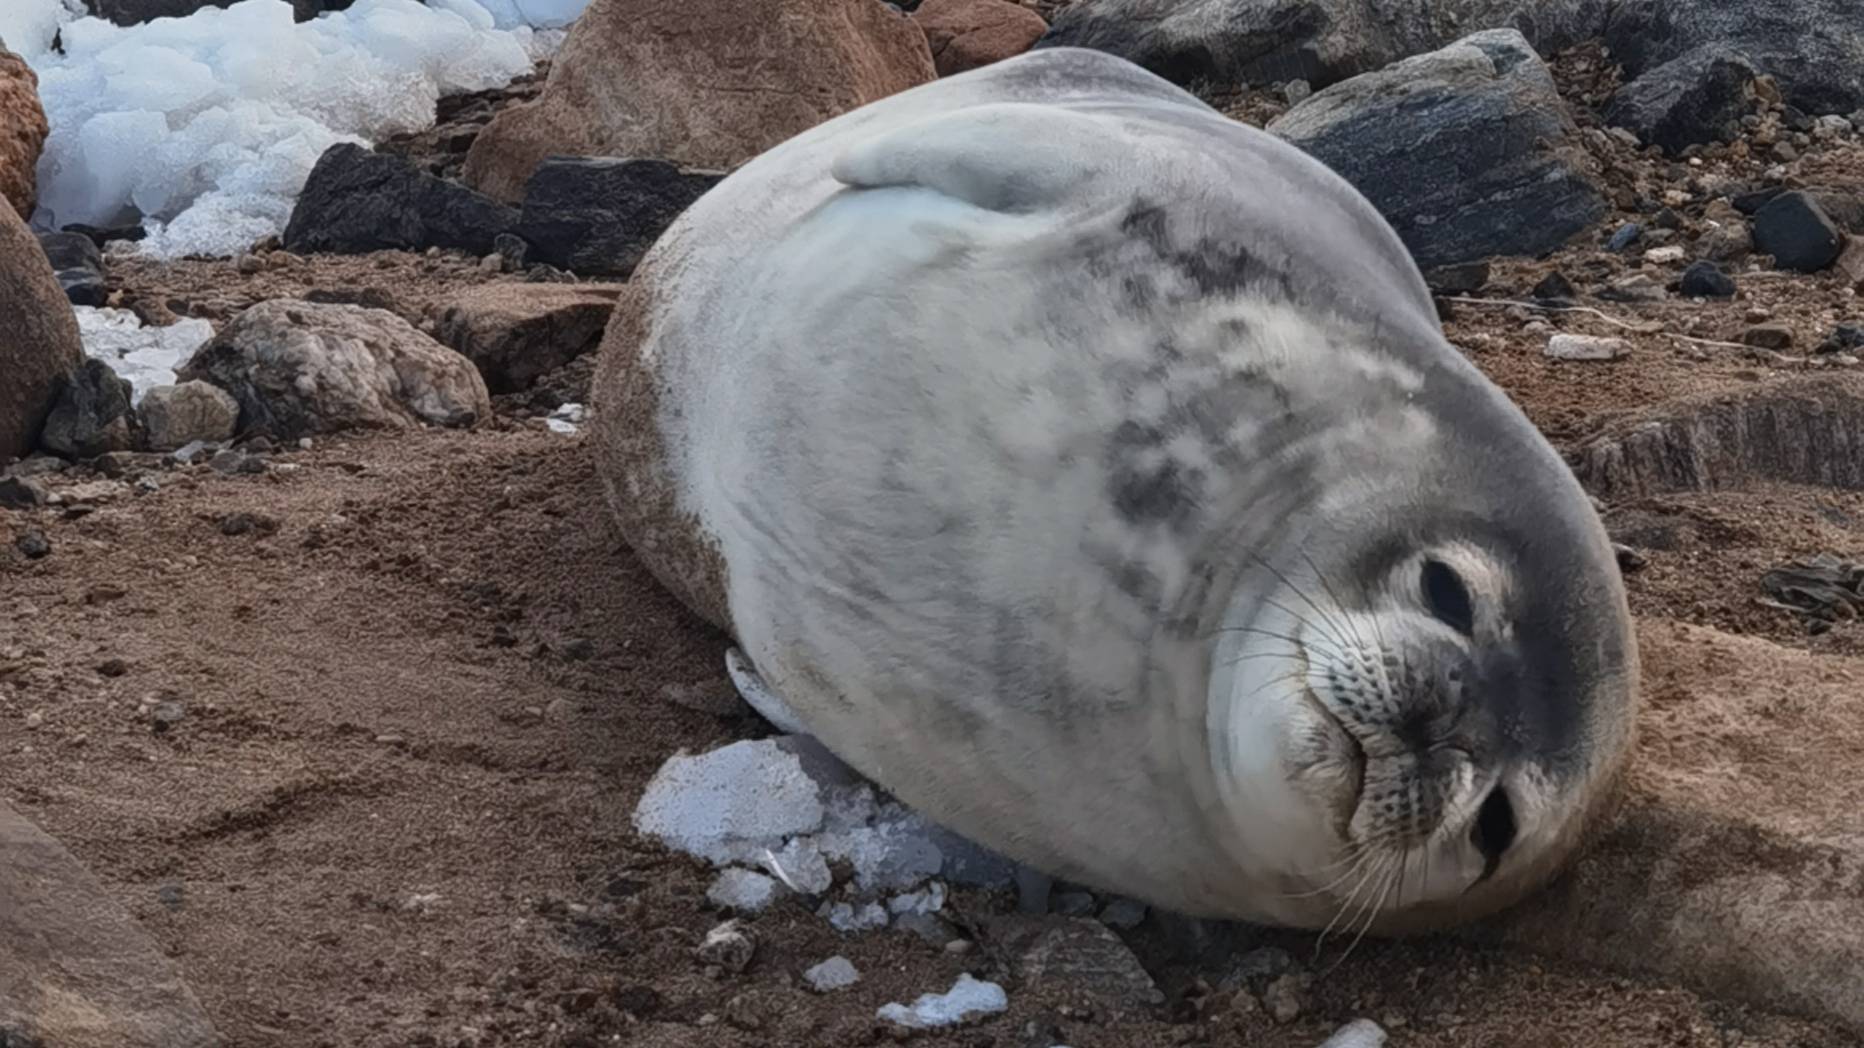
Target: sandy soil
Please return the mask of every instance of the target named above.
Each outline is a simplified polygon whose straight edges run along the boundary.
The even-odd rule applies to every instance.
[[[670,685],[724,695],[723,639],[680,608],[627,553],[605,514],[585,444],[509,418],[477,432],[356,436],[272,456],[265,475],[223,476],[206,467],[134,469],[114,487],[70,490],[103,479],[80,469],[51,481],[78,504],[0,517],[0,797],[70,846],[177,961],[230,1043],[243,1046],[664,1045],[865,1045],[895,1037],[873,1018],[878,1005],[947,988],[961,970],[1007,982],[1011,1011],[972,1028],[912,1040],[954,1046],[1312,1045],[1355,1016],[1385,1023],[1395,1046],[1832,1046],[1858,1043],[1841,1032],[1637,980],[1439,940],[1314,944],[1313,938],[1228,928],[1207,939],[1157,916],[1125,936],[1167,995],[1164,1004],[1121,1011],[1087,995],[1019,986],[984,939],[962,954],[899,932],[843,936],[794,902],[748,922],[760,949],[742,975],[708,970],[692,949],[721,918],[704,900],[708,871],[635,835],[628,818],[643,785],[666,756],[767,731],[752,717],[706,713],[668,700]],[[1661,320],[1666,331],[1734,341],[1758,309],[1794,324],[1798,344],[1785,359],[1626,332],[1590,314],[1539,316],[1551,329],[1627,335],[1635,350],[1621,362],[1564,364],[1541,357],[1547,333],[1510,307],[1456,306],[1448,332],[1561,445],[1610,419],[1691,390],[1760,383],[1794,371],[1836,318],[1864,319],[1855,298],[1827,278],[1755,277],[1731,303],[1589,304],[1625,321]],[[1701,622],[1819,650],[1860,650],[1855,622],[1813,638],[1799,619],[1754,605],[1764,569],[1821,548],[1857,555],[1864,496],[1781,488],[1609,506],[1608,521],[1647,561],[1629,577],[1640,616]],[[471,260],[387,255],[369,259],[283,259],[246,274],[230,263],[114,264],[126,300],[216,318],[259,298],[333,288],[372,289],[415,318],[446,293],[489,279]],[[1314,977],[1295,1019],[1282,1024],[1223,982],[1244,951],[1282,946]],[[1498,265],[1484,296],[1516,300],[1556,267],[1586,291],[1635,263],[1583,243],[1549,261]],[[827,996],[802,988],[800,971],[839,952],[863,973],[858,986]],[[1820,177],[1864,170],[1856,142],[1803,160]],[[959,892],[951,908],[979,917],[1007,910],[1009,899]],[[1619,168],[1662,188],[1672,164],[1620,155]],[[28,560],[12,540],[41,531],[53,552]],[[1573,92],[1592,90],[1576,58],[1561,69]]]

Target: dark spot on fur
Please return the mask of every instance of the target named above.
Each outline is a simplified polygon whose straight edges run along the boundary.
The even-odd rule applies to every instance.
[[[1121,230],[1127,236],[1146,245],[1185,276],[1199,295],[1215,297],[1235,296],[1247,288],[1261,289],[1268,285],[1283,298],[1293,298],[1290,278],[1285,271],[1267,264],[1257,253],[1238,239],[1220,239],[1206,235],[1187,248],[1174,243],[1169,232],[1166,213],[1163,207],[1139,202],[1133,207],[1122,221]]]
[[[1142,471],[1127,469],[1114,473],[1110,483],[1110,492],[1115,510],[1127,521],[1136,525],[1161,524],[1182,527],[1192,519],[1203,480],[1202,471],[1182,469],[1177,463],[1168,460],[1156,468]]]

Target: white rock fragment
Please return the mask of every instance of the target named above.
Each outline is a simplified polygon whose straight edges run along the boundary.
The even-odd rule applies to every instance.
[[[780,896],[782,889],[778,882],[763,874],[738,867],[729,867],[718,876],[708,890],[707,899],[718,907],[749,913],[761,912]]]
[[[924,888],[919,890],[894,896],[888,903],[889,912],[896,916],[912,914],[934,914],[942,910],[946,900],[946,889],[943,883],[933,881]]]
[[[886,907],[877,902],[870,901],[857,905],[846,902],[825,903],[818,911],[818,915],[824,917],[832,927],[844,932],[859,932],[885,927],[890,919]]]
[[[861,978],[855,966],[844,957],[838,955],[830,958],[806,970],[803,974],[804,981],[815,991],[824,993],[846,988],[855,984]]]
[[[582,404],[564,403],[544,419],[547,427],[553,432],[565,435],[573,435],[580,431],[581,426],[587,421],[588,411]]]
[[[1007,996],[1001,986],[995,983],[977,980],[968,973],[962,973],[947,994],[923,994],[910,1006],[894,1003],[882,1006],[876,1013],[879,1019],[912,1029],[929,1029],[959,1024],[981,1016],[998,1013],[1007,1009]]]
[[[1621,338],[1567,334],[1552,335],[1544,351],[1546,356],[1553,359],[1572,360],[1615,360],[1630,353],[1630,344]]]
[[[765,852],[761,865],[793,892],[808,895],[820,895],[832,887],[833,879],[827,861],[812,839],[805,837],[792,838],[781,850]]]
[[[647,786],[633,816],[636,829],[679,850],[718,863],[755,862],[765,849],[781,848],[789,836],[814,833],[822,827],[824,815],[821,786],[806,773],[797,754],[776,740],[743,740],[696,757],[682,752],[669,759]]]
[[[1099,916],[1099,921],[1109,927],[1123,930],[1137,927],[1145,918],[1148,909],[1146,905],[1133,899],[1118,898],[1106,904]]]
[[[1683,261],[1686,256],[1686,250],[1680,245],[1667,245],[1646,250],[1643,257],[1645,261],[1654,264],[1673,264]]]
[[[1319,1048],[1380,1048],[1386,1043],[1387,1034],[1378,1024],[1367,1019],[1358,1019],[1340,1028],[1323,1043]]]

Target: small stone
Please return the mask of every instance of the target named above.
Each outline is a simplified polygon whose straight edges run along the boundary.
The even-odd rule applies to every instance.
[[[108,678],[117,678],[126,675],[128,671],[128,664],[121,658],[112,658],[104,661],[97,666],[97,672],[101,675]]]
[[[935,914],[943,909],[946,899],[946,889],[943,883],[935,881],[923,889],[894,896],[888,903],[888,910],[893,915],[922,914],[926,915]]]
[[[1067,916],[1085,916],[1094,912],[1096,903],[1093,895],[1084,892],[1057,893],[1051,900],[1051,912]]]
[[[1834,272],[1842,286],[1858,291],[1864,292],[1864,237],[1850,235],[1838,259],[1834,263]]]
[[[1613,548],[1617,563],[1622,573],[1628,574],[1636,572],[1646,566],[1648,562],[1644,556],[1634,549],[1621,543],[1613,543]]]
[[[279,524],[275,519],[263,514],[259,514],[242,511],[230,514],[222,518],[219,524],[219,529],[222,534],[228,536],[236,536],[255,533],[261,536],[266,536],[276,533],[279,529]]]
[[[1323,1043],[1319,1048],[1381,1048],[1387,1042],[1387,1033],[1376,1023],[1367,1019],[1358,1019],[1340,1028]]]
[[[183,886],[176,884],[170,884],[159,887],[157,891],[157,898],[160,903],[172,910],[181,909],[185,902],[185,894]]]
[[[164,385],[149,389],[138,406],[145,428],[148,447],[157,451],[183,448],[199,442],[219,442],[231,439],[235,432],[240,412],[239,402],[225,391],[207,382],[192,380],[173,385]]]
[[[1606,250],[1614,252],[1623,251],[1639,239],[1642,233],[1641,225],[1634,222],[1627,222],[1616,229],[1606,243]]]
[[[45,486],[37,480],[16,476],[0,477],[0,508],[15,509],[29,509],[45,504],[48,496]]]
[[[527,242],[514,234],[501,233],[494,237],[494,249],[503,260],[505,270],[513,272],[522,271],[526,265],[530,248]]]
[[[479,267],[480,271],[488,275],[502,273],[506,264],[505,259],[501,254],[493,253],[485,256],[480,260]]]
[[[1305,1009],[1305,999],[1306,977],[1298,974],[1287,974],[1276,978],[1269,983],[1262,994],[1262,1002],[1265,1009],[1277,1023],[1285,1025],[1299,1018]]]
[[[1007,996],[1000,985],[975,979],[968,973],[963,973],[946,994],[922,994],[911,1006],[893,1003],[882,1006],[876,1013],[879,1019],[910,1029],[928,1029],[961,1024],[972,1019],[1005,1011],[1008,1006]]]
[[[1133,899],[1119,898],[1114,900],[1101,910],[1099,920],[1110,927],[1123,930],[1135,928],[1144,921],[1148,909],[1146,905]]]
[[[179,703],[171,701],[157,703],[150,714],[153,731],[158,734],[166,733],[182,722],[185,716],[184,707]]]
[[[716,965],[732,974],[742,973],[749,965],[756,951],[756,940],[733,919],[717,926],[710,931],[697,949],[697,954],[702,963]]]
[[[228,475],[265,473],[265,461],[261,456],[251,455],[238,449],[226,448],[215,453],[208,463],[214,471]]]
[[[737,867],[731,867],[722,872],[707,891],[707,899],[716,906],[748,913],[761,912],[779,897],[782,888],[775,880],[761,873]]]
[[[1653,303],[1662,301],[1667,297],[1663,285],[1647,274],[1632,273],[1615,281],[1599,293],[1599,297],[1611,301],[1630,303]]]
[[[1645,252],[1643,257],[1646,262],[1658,265],[1666,265],[1681,262],[1686,256],[1685,249],[1677,244],[1649,249]]]
[[[236,266],[237,272],[243,275],[253,275],[261,272],[266,268],[263,260],[253,254],[243,254],[237,259]]]
[[[1771,150],[1773,158],[1782,163],[1791,163],[1799,158],[1799,151],[1790,143],[1786,141],[1775,142]]]
[[[1822,205],[1810,193],[1791,191],[1779,195],[1758,210],[1754,218],[1753,238],[1756,249],[1773,256],[1777,264],[1786,269],[1804,272],[1815,272],[1830,266],[1839,256],[1844,246],[1838,227]]]
[[[867,902],[858,907],[846,902],[825,903],[818,913],[839,931],[851,933],[885,927],[890,920],[886,907],[877,902]]]
[[[1470,262],[1438,267],[1425,273],[1426,285],[1437,294],[1457,295],[1473,293],[1480,290],[1489,282],[1492,268],[1486,259]]]
[[[1680,291],[1684,296],[1708,298],[1730,298],[1736,293],[1736,283],[1716,263],[1706,260],[1699,260],[1688,267],[1681,278]]]
[[[1554,335],[1548,342],[1543,354],[1552,359],[1590,361],[1619,359],[1629,353],[1630,345],[1623,339],[1611,337],[1579,335],[1562,333]]]
[[[1864,349],[1864,322],[1839,324],[1815,352],[1821,353],[1845,353]]]
[[[52,553],[51,544],[43,531],[36,529],[27,529],[15,541],[16,548],[29,560],[40,560]]]
[[[1309,81],[1302,79],[1294,79],[1283,86],[1283,95],[1289,105],[1298,105],[1313,94],[1313,89]]]
[[[1554,271],[1541,280],[1530,292],[1533,297],[1544,302],[1555,303],[1569,302],[1577,298],[1577,292],[1571,282],[1560,272]]]
[[[803,974],[803,978],[810,988],[820,993],[827,993],[854,985],[861,978],[855,966],[844,957],[837,955],[806,970]]]
[[[27,715],[25,719],[25,727],[30,730],[35,730],[43,726],[44,722],[44,717],[42,713],[36,711]]]
[[[756,1031],[762,1028],[765,1022],[765,1010],[754,995],[739,993],[726,1002],[725,1015],[727,1023],[736,1028],[747,1031]]]
[[[1785,323],[1768,323],[1749,328],[1742,336],[1742,342],[1746,345],[1769,350],[1783,350],[1789,348],[1794,340],[1793,330]]]

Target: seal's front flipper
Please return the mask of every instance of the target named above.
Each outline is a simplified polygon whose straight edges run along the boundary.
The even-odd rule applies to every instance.
[[[727,650],[725,658],[727,671],[740,695],[756,712],[779,730],[788,734],[810,734],[781,697],[767,686],[740,649],[733,647]]]

